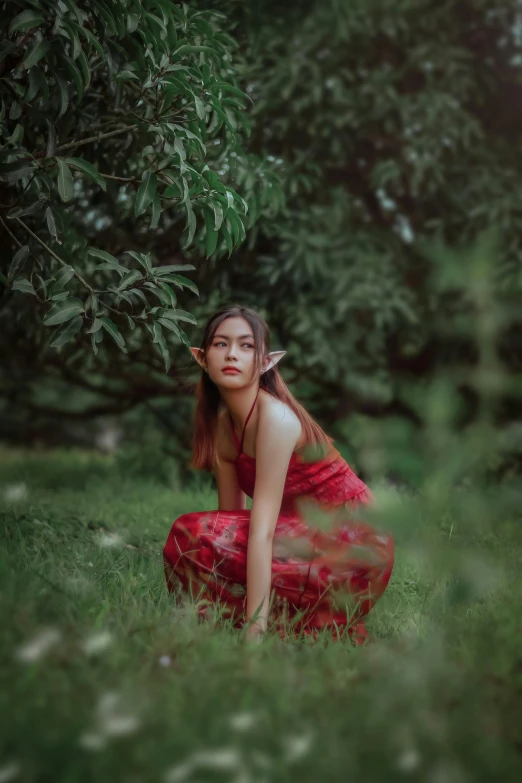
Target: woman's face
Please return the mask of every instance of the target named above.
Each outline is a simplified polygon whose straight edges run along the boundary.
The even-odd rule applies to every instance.
[[[251,382],[253,377],[255,350],[254,336],[248,321],[241,317],[228,317],[216,329],[214,336],[206,352],[206,360],[209,376],[216,385],[225,388],[236,388]]]

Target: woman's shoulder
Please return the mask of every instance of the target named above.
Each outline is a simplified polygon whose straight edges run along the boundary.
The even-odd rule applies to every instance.
[[[302,426],[298,416],[288,405],[281,400],[273,396],[268,392],[260,389],[259,396],[260,407],[259,414],[259,423],[265,431],[268,429],[282,437],[295,438],[297,443],[300,441],[302,434]]]

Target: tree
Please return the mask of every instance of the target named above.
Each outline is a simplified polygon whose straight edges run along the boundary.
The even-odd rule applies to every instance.
[[[240,136],[248,130],[247,97],[238,87],[234,54],[237,47],[221,14],[173,4],[170,0],[138,0],[128,3],[93,1],[79,6],[73,1],[34,0],[30,3],[10,3],[3,15],[0,172],[3,243],[13,247],[10,263],[6,253],[2,260],[2,330],[6,341],[19,338],[29,352],[72,344],[86,367],[97,366],[84,348],[89,339],[95,355],[106,334],[132,361],[138,361],[151,340],[169,370],[171,362],[169,341],[189,343],[182,324],[197,322],[191,313],[178,307],[178,297],[199,290],[184,273],[195,265],[177,262],[180,241],[210,255],[221,245],[229,254],[245,237],[246,202],[223,176],[230,156],[241,154]],[[97,360],[107,367],[115,361],[112,348]]]
[[[270,155],[282,173],[286,207],[273,217],[260,219],[251,232],[251,242],[235,251],[226,272],[236,296],[261,307],[270,315],[302,393],[330,424],[357,409],[374,416],[395,413],[419,420],[404,394],[402,375],[427,376],[440,364],[459,356],[473,362],[473,341],[448,330],[443,338],[434,326],[446,322],[456,303],[445,291],[438,294],[432,282],[440,267],[440,255],[429,251],[430,244],[471,245],[478,233],[491,226],[500,229],[501,243],[495,259],[493,285],[506,306],[513,309],[520,294],[522,258],[519,169],[522,150],[521,84],[522,48],[519,2],[451,0],[442,4],[427,0],[329,0],[313,3],[240,3],[224,0],[220,6],[236,24],[235,33],[248,64],[245,86],[255,103],[250,150]],[[504,330],[505,358],[512,370],[520,367],[515,344]]]

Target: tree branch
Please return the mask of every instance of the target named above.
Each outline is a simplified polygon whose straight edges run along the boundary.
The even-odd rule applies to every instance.
[[[93,136],[82,140],[70,142],[60,146],[56,149],[55,154],[62,151],[92,143],[104,139],[115,136],[119,134],[132,131],[137,129],[139,125],[135,124],[134,125],[128,126],[96,136]],[[45,150],[35,154],[34,158],[43,158],[47,157]]]
[[[53,257],[63,266],[71,266],[68,264],[64,261],[35,234],[20,218],[15,218],[18,222],[40,245]],[[81,283],[88,289],[90,293],[94,293],[92,288],[74,269],[74,274]]]
[[[1,224],[14,241],[21,249],[22,245],[16,237],[10,230],[2,218],[0,216],[0,222]]]

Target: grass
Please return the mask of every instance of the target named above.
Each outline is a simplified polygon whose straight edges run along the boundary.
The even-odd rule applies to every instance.
[[[172,520],[186,511],[215,507],[215,497],[207,488],[181,494],[149,479],[123,478],[110,458],[76,452],[56,452],[44,455],[5,451],[0,454],[0,503],[2,538],[0,562],[1,708],[0,781],[230,781],[241,783],[363,779],[367,782],[400,780],[457,783],[475,780],[520,780],[522,769],[522,601],[521,536],[517,514],[521,499],[515,488],[438,495],[431,486],[414,498],[385,486],[377,487],[381,515],[394,531],[398,558],[389,588],[367,623],[374,640],[365,649],[324,640],[283,642],[274,635],[255,648],[246,646],[240,633],[199,622],[190,601],[180,605],[165,590],[161,554]]]

